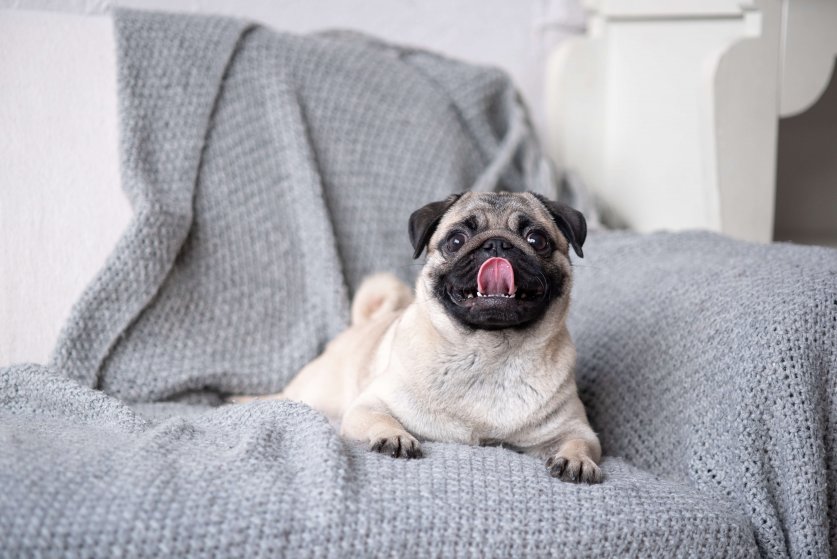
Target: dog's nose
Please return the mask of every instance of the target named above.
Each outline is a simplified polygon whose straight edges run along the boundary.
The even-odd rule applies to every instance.
[[[491,238],[485,241],[482,246],[482,250],[493,255],[499,255],[514,248],[514,245],[508,240],[503,238],[495,237],[496,238]]]

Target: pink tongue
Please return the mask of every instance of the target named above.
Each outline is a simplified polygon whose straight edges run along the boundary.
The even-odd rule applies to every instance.
[[[485,261],[481,266],[477,275],[478,291],[485,295],[514,294],[516,289],[513,269],[509,261],[503,258],[497,257],[492,257]]]

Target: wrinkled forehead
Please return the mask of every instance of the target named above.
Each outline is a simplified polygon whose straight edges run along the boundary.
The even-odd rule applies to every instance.
[[[549,214],[538,200],[530,194],[516,193],[465,193],[447,214],[442,223],[445,227],[460,223],[464,224],[471,230],[495,229],[506,229],[517,230],[531,222],[551,222]]]

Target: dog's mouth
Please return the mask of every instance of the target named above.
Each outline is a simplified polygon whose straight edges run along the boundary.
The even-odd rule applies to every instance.
[[[546,293],[545,285],[540,284],[531,287],[516,284],[514,270],[510,262],[504,258],[498,257],[492,257],[483,262],[476,276],[476,285],[459,286],[447,285],[447,293],[452,302],[461,307],[506,306],[511,306],[522,303],[535,303],[540,301]]]

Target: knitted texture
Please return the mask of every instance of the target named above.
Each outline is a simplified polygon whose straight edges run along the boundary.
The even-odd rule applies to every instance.
[[[349,296],[365,273],[388,269],[411,281],[417,273],[405,232],[408,214],[422,204],[466,188],[532,189],[553,197],[556,191],[513,88],[503,73],[342,33],[302,37],[279,34],[234,20],[119,11],[116,15],[123,149],[123,185],[134,207],[134,219],[106,265],[75,307],[49,366],[23,365],[0,369],[0,556],[201,556],[736,557],[829,556],[835,544],[834,401],[837,357],[837,252],[824,249],[750,245],[707,234],[654,235],[592,234],[577,264],[571,327],[579,348],[579,387],[607,454],[601,486],[577,486],[549,478],[541,461],[505,449],[426,443],[424,460],[397,461],[341,440],[322,415],[298,403],[274,402],[218,407],[219,393],[276,391],[347,322]]]
[[[762,554],[767,557],[827,557],[837,555],[837,401],[837,251],[828,248],[748,244],[705,233],[637,235],[612,233],[586,250],[587,258],[576,266],[575,298],[570,323],[579,354],[577,376],[593,427],[600,433],[604,449],[658,475],[691,483],[706,493],[736,503],[741,513],[749,516]]]
[[[0,556],[7,557],[497,557],[670,557],[675,556],[756,557],[752,532],[745,517],[700,492],[642,471],[617,458],[605,461],[606,482],[598,486],[579,486],[552,479],[541,461],[503,449],[428,443],[424,460],[395,460],[342,440],[323,416],[300,403],[270,402],[210,409],[172,404],[140,404],[143,416],[116,399],[33,365],[7,368],[0,375],[0,411],[3,451],[0,455]]]

